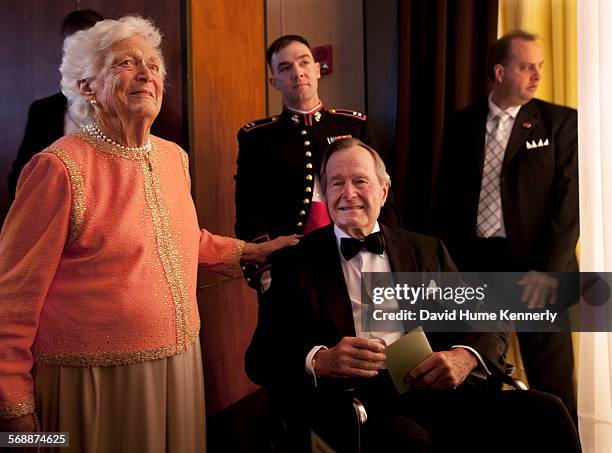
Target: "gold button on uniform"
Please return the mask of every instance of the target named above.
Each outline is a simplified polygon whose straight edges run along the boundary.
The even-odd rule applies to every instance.
[[[305,210],[301,210],[299,214],[301,216],[305,216],[306,213]]]
[[[306,168],[310,169],[314,167],[311,165],[313,164],[309,163],[307,165],[306,163]]]
[[[310,202],[310,200],[308,199],[304,199],[303,202],[303,204],[309,204]]]
[[[306,175],[306,180],[310,181],[313,180],[313,176],[311,174],[307,174],[309,175]]]
[[[301,130],[301,135],[306,135],[307,133],[307,131],[305,130]]]
[[[312,188],[310,187],[306,187],[305,191],[308,193],[312,192]]]
[[[305,154],[306,157],[311,157],[312,155],[313,154],[309,151],[306,151]]]
[[[297,222],[296,226],[298,227],[302,227],[303,223],[301,222]]]
[[[305,146],[309,146],[311,143],[310,141],[306,140],[304,143]]]

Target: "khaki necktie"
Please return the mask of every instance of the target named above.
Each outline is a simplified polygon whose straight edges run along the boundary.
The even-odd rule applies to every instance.
[[[502,110],[494,119],[494,126],[490,133],[487,143],[477,217],[477,233],[479,237],[488,238],[492,236],[500,230],[501,226],[501,209],[500,178],[505,150],[504,130],[506,122],[511,116],[506,112]]]

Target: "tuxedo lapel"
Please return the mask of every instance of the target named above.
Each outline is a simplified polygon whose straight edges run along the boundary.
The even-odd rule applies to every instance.
[[[534,129],[539,120],[539,115],[534,102],[530,101],[521,108],[515,120],[513,127],[505,153],[504,158],[504,165],[512,159],[523,146],[528,136]]]
[[[381,229],[383,230],[383,234],[385,239],[385,250],[387,254],[389,261],[390,267],[392,272],[399,272],[403,270],[402,262],[404,254],[400,252],[400,242],[396,236],[385,226],[381,225]]]
[[[340,257],[332,224],[326,228],[317,244],[319,245],[316,260],[316,265],[312,269],[316,269],[317,277],[314,281],[321,282],[321,289],[324,293],[323,300],[327,301],[327,304],[335,324],[341,336],[356,336],[353,318],[351,302],[341,266]]]
[[[381,224],[381,228],[385,241],[385,248],[389,261],[390,267],[392,272],[410,272],[416,270],[415,267],[414,252],[411,246],[399,235],[391,229]]]

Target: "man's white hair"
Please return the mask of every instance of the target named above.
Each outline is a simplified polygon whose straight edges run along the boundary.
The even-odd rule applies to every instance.
[[[137,16],[126,16],[116,20],[104,20],[96,23],[93,27],[78,32],[70,36],[64,41],[62,62],[59,69],[61,76],[61,90],[68,100],[69,112],[72,119],[79,125],[83,125],[92,121],[93,108],[79,90],[79,80],[90,80],[98,75],[107,62],[108,51],[116,42],[139,35],[144,38],[158,54],[161,66],[160,71],[162,82],[165,78],[166,71],[161,48],[162,36],[160,32],[150,20]]]
[[[327,164],[332,154],[345,149],[356,147],[360,147],[368,151],[374,160],[376,175],[381,185],[386,185],[389,189],[391,186],[391,179],[387,171],[383,160],[375,149],[356,138],[349,137],[337,140],[328,146],[324,153],[321,166],[321,176],[320,180],[324,192],[327,192]]]

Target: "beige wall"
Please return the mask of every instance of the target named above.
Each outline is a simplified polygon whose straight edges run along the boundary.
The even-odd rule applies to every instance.
[[[266,39],[268,44],[280,35],[287,34],[296,34],[303,35],[313,47],[330,44],[333,46],[333,73],[322,76],[319,87],[319,93],[322,100],[327,107],[347,108],[365,111],[363,31],[363,3],[358,0],[266,0],[266,14],[267,26]],[[268,86],[268,110],[270,115],[277,113],[282,107],[281,98],[275,90]]]

